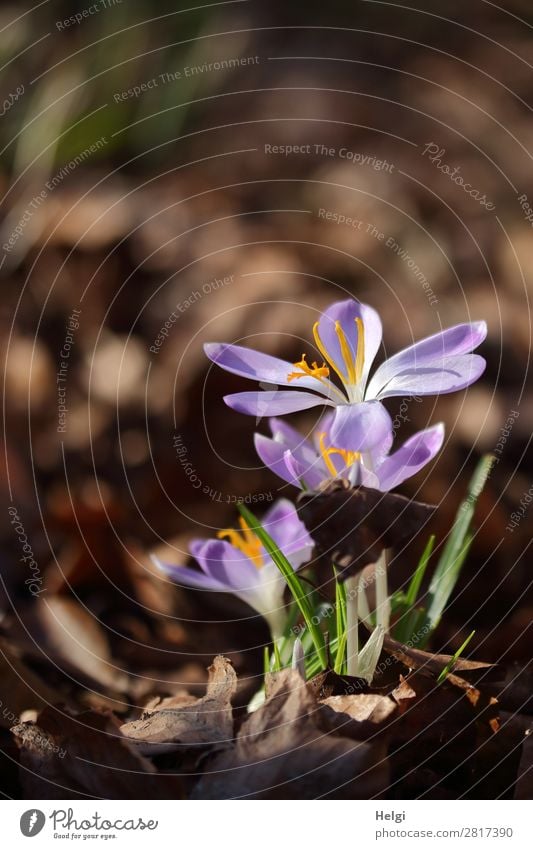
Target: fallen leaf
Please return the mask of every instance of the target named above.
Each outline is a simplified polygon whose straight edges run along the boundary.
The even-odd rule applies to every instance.
[[[294,670],[283,670],[272,683],[271,696],[243,723],[233,748],[210,760],[204,776],[194,788],[192,799],[234,799],[243,797],[261,799],[369,798],[385,790],[388,779],[388,766],[383,745],[360,742],[322,730],[321,723],[323,709],[309,687]]]
[[[63,701],[64,697],[49,686],[30,670],[18,656],[14,648],[2,639],[0,643],[0,679],[2,683],[2,691],[0,699],[0,725],[6,728],[10,728],[19,721],[22,713],[29,710],[42,710],[45,706]]]
[[[319,491],[304,492],[298,496],[298,507],[301,518],[323,555],[327,555],[339,568],[343,579],[358,572],[369,564],[377,562],[383,550],[394,547],[413,537],[434,513],[435,507],[394,494],[385,493],[363,486],[350,487],[346,479],[329,483]]]
[[[397,705],[390,697],[372,693],[363,693],[365,694],[330,696],[322,701],[322,714],[325,725],[328,729],[349,737],[360,740],[375,736],[378,730],[383,730],[387,722],[397,710]]]
[[[51,595],[47,598],[40,599],[36,605],[36,615],[38,626],[43,632],[42,644],[44,649],[52,659],[76,674],[81,674],[102,686],[110,689],[116,693],[127,690],[128,677],[122,670],[113,664],[109,645],[103,629],[95,617],[76,600],[68,597]]]
[[[177,777],[157,774],[150,761],[144,758],[130,742],[121,735],[118,721],[111,713],[88,711],[75,716],[48,708],[40,714],[36,724],[24,723],[12,728],[20,753],[20,776],[27,798],[55,799],[74,798],[92,798],[115,799],[142,798],[146,799],[175,798],[182,795],[181,783]]]
[[[384,641],[383,647],[386,652],[392,655],[410,669],[415,669],[422,674],[438,677],[441,673],[453,660],[453,655],[435,654],[407,646],[386,635]],[[459,658],[452,663],[451,670],[454,674],[458,672],[464,673],[482,671],[484,675],[490,670],[496,670],[495,664],[468,660],[464,658]]]
[[[176,706],[176,697],[172,697],[164,703],[157,705],[151,710],[144,713],[141,719],[124,724],[121,728],[121,733],[136,743],[142,753],[154,755],[192,747],[228,745],[233,738],[233,719],[231,701],[237,689],[237,679],[233,667],[228,659],[218,655],[210,668],[206,695],[183,706]],[[178,701],[184,697],[178,696]]]

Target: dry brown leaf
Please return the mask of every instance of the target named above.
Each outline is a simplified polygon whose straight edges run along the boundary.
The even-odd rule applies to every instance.
[[[248,798],[261,799],[280,798],[284,799],[347,798],[369,798],[383,791],[388,781],[388,766],[383,747],[353,740],[323,731],[320,724],[322,710],[310,688],[294,670],[283,670],[272,684],[271,695],[261,707],[248,718],[241,728],[235,745],[230,751],[222,753],[209,763],[209,769],[193,791],[193,798],[223,799]]]
[[[38,621],[44,633],[44,645],[51,658],[75,673],[88,677],[103,686],[117,692],[126,691],[128,680],[127,675],[113,664],[109,645],[103,629],[95,618],[82,605],[72,598],[51,595],[47,598],[41,598],[35,608]]]
[[[415,698],[416,698],[416,692],[410,685],[402,675],[400,675],[400,684],[392,691],[391,696],[398,704],[401,710],[405,707],[404,702],[408,702]]]
[[[397,705],[390,697],[371,693],[361,693],[363,694],[330,696],[322,701],[322,713],[325,725],[329,729],[345,736],[360,740],[374,736],[378,730],[383,729],[391,717],[397,710]]]
[[[47,685],[24,664],[15,651],[8,643],[2,640],[0,644],[0,678],[2,686],[2,691],[0,699],[0,725],[6,728],[10,728],[19,721],[20,716],[25,710],[36,709],[40,710],[46,706],[63,701],[63,696]]]
[[[341,577],[345,578],[356,573],[369,564],[377,562],[383,550],[394,547],[414,536],[433,514],[436,507],[393,494],[385,493],[363,486],[351,487],[346,480],[338,480],[328,484],[319,491],[302,493],[298,498],[299,510],[302,519],[321,552],[329,557],[342,570]]]
[[[182,794],[180,781],[174,777],[157,774],[150,761],[142,757],[135,747],[121,735],[118,721],[111,713],[88,711],[75,716],[53,709],[45,709],[38,718],[37,724],[23,723],[12,729],[20,752],[20,776],[27,798],[46,798],[51,799],[92,797],[117,799],[138,798],[176,798]]]
[[[383,649],[409,668],[415,669],[422,674],[433,676],[437,676],[453,661],[453,655],[435,654],[406,646],[386,634]],[[451,665],[454,673],[459,672],[463,673],[492,670],[496,669],[495,664],[473,661],[463,658],[459,658]]]
[[[192,747],[227,745],[233,738],[233,719],[231,701],[237,689],[237,678],[231,662],[222,656],[217,656],[209,670],[209,677],[206,696],[184,706],[176,706],[175,696],[142,715],[141,719],[124,724],[121,728],[121,733],[136,743],[142,753],[154,755]]]

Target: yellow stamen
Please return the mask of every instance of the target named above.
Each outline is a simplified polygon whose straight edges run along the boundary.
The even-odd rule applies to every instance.
[[[242,531],[229,528],[220,530],[217,534],[217,538],[222,539],[226,538],[232,546],[246,555],[254,564],[257,568],[261,568],[263,564],[262,546],[260,541],[256,535],[251,531],[244,518],[240,517],[239,522]]]
[[[333,447],[327,447],[325,444],[326,433],[322,432],[319,436],[319,442],[320,452],[328,470],[335,478],[339,473],[331,459],[331,455],[336,454],[342,457],[345,463],[346,467],[349,467],[359,460],[361,456],[360,452],[355,452]]]
[[[325,361],[327,362],[336,373],[343,383],[347,383],[347,376],[343,374],[335,362],[328,353],[320,337],[318,329],[319,325],[318,320],[313,327],[313,333],[316,345]]]
[[[339,342],[343,359],[347,370],[348,384],[353,385],[357,382],[356,377],[356,371],[353,354],[342,327],[339,321],[335,321],[335,329]]]
[[[302,357],[301,361],[294,363],[294,367],[300,369],[302,372],[292,372],[287,375],[288,382],[307,376],[313,377],[320,380],[329,376],[329,370],[324,363],[320,367],[315,360],[312,364],[312,368],[306,361],[306,355],[302,353]]]
[[[365,353],[364,326],[361,318],[357,317],[355,320],[357,327],[357,345],[355,365],[355,382],[358,383],[361,379],[364,365]]]

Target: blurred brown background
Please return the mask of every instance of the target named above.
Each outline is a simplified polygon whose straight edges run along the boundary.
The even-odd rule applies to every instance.
[[[484,379],[464,393],[389,407],[392,415],[403,414],[401,437],[440,419],[446,423],[447,441],[435,469],[407,483],[401,491],[440,504],[434,530],[443,540],[479,455],[497,447],[509,416],[516,412],[478,510],[476,540],[453,604],[433,648],[454,650],[475,627],[472,652],[485,660],[530,662],[531,595],[530,515],[511,533],[505,528],[533,482],[529,445],[533,409],[528,387],[533,239],[527,204],[533,204],[533,14],[529,3],[421,3],[417,11],[394,3],[228,3],[186,12],[186,4],[111,2],[85,15],[89,3],[47,3],[24,14],[18,4],[2,4],[2,142],[2,341],[5,363],[4,531],[2,537],[2,630],[8,651],[65,693],[82,690],[84,699],[113,698],[118,710],[152,691],[203,681],[205,665],[218,650],[229,653],[243,673],[258,674],[264,626],[236,601],[181,592],[155,576],[147,555],[152,549],[183,562],[187,539],[233,523],[236,496],[291,493],[259,465],[252,444],[255,421],[227,409],[222,394],[251,387],[236,377],[209,368],[201,348],[205,341],[236,341],[294,360],[309,350],[315,311],[350,293],[379,309],[384,325],[384,355],[455,322],[485,318],[489,325]],[[7,509],[15,505],[38,567],[40,593],[28,593],[28,570]],[[399,563],[394,579],[398,585],[408,576],[423,539]],[[321,208],[361,221],[361,227],[324,220]],[[58,386],[66,390],[65,430],[58,432]],[[478,195],[469,195],[438,164],[455,169]],[[158,333],[175,309],[180,315],[157,348]],[[65,340],[71,345],[63,383],[57,381]],[[188,472],[176,453],[176,437],[187,447]],[[287,156],[264,145],[301,147]]]

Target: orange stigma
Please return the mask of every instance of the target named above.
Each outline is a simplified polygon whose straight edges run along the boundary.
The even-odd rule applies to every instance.
[[[244,518],[239,517],[240,531],[230,528],[220,530],[217,534],[217,538],[222,539],[227,538],[232,546],[247,556],[254,564],[257,568],[261,568],[263,565],[262,544],[256,535],[250,529]]]
[[[361,456],[360,452],[355,452],[337,448],[331,446],[327,447],[325,444],[326,433],[322,432],[319,436],[319,441],[320,453],[329,471],[335,478],[339,473],[331,459],[331,455],[335,454],[341,456],[345,463],[346,467],[349,467],[359,460]]]
[[[306,360],[306,355],[302,353],[302,357],[301,361],[294,363],[294,367],[301,370],[298,372],[292,372],[287,375],[288,382],[307,376],[313,377],[319,380],[329,377],[329,369],[324,363],[320,367],[315,360],[310,367]]]

